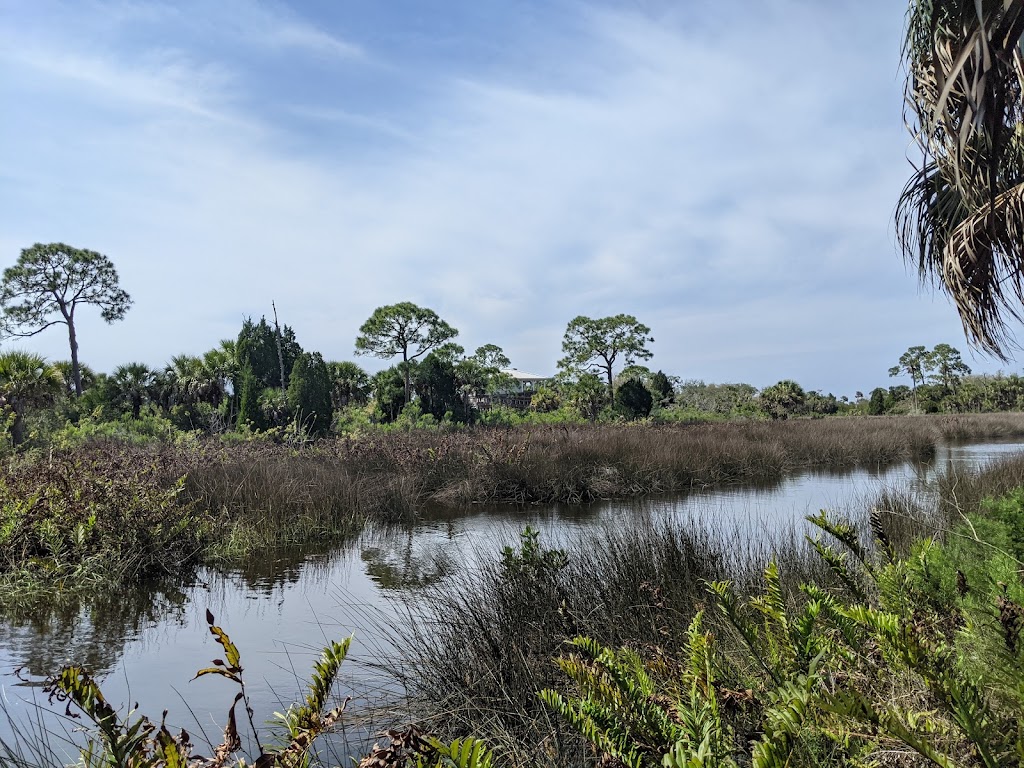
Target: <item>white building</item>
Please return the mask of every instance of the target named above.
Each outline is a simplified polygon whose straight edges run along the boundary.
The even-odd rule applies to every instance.
[[[542,376],[522,371],[515,368],[504,368],[499,372],[513,381],[513,385],[505,392],[501,394],[516,394],[529,393],[534,391],[540,386],[552,378],[548,376]]]

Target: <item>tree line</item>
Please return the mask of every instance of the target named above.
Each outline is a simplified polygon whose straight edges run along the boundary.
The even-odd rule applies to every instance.
[[[956,349],[947,344],[911,347],[888,372],[891,377],[909,375],[910,384],[875,388],[867,398],[859,391],[854,399],[805,389],[788,379],[760,390],[749,384],[713,384],[682,380],[642,365],[653,357],[651,329],[628,313],[601,318],[576,316],[566,326],[555,376],[521,396],[531,404],[525,413],[502,406],[502,395],[515,391],[509,360],[500,346],[486,343],[469,354],[457,341],[459,331],[430,309],[407,301],[378,307],[360,327],[354,342],[355,355],[395,361],[393,365],[373,375],[352,360],[332,361],[301,346],[292,327],[264,317],[244,320],[238,334],[200,355],[176,355],[161,369],[136,362],[120,365],[107,375],[80,363],[76,319],[85,308],[94,306],[108,323],[124,318],[132,302],[108,257],[55,242],[24,249],[16,265],[5,270],[0,281],[1,328],[7,337],[32,337],[57,324],[66,326],[71,360],[51,364],[36,354],[14,350],[0,353],[0,396],[14,445],[26,440],[26,417],[31,411],[48,410],[55,429],[64,421],[158,418],[173,428],[218,433],[288,431],[313,437],[378,424],[505,423],[654,418],[665,421],[717,418],[765,418],[918,412],[1002,410],[1024,406],[1024,381],[1015,376],[974,377]]]
[[[177,355],[159,370],[137,362],[120,365],[108,376],[80,362],[76,320],[87,306],[95,308],[108,323],[124,318],[133,301],[120,286],[115,267],[105,255],[61,243],[37,244],[23,250],[16,264],[4,271],[0,286],[1,329],[6,337],[32,337],[55,325],[64,325],[69,336],[70,362],[51,364],[33,353],[14,350],[0,354],[0,385],[15,444],[25,440],[25,414],[34,407],[62,403],[69,418],[109,415],[137,420],[154,410],[178,427],[210,431],[282,429],[291,426],[311,436],[327,434],[337,411],[372,408],[365,414],[370,420],[388,424],[411,412],[412,418],[469,422],[474,420],[473,398],[510,390],[514,384],[506,371],[512,364],[499,345],[485,344],[470,354],[455,341],[459,332],[430,309],[406,301],[377,308],[358,330],[354,353],[386,359],[400,358],[396,364],[372,376],[353,361],[326,361],[319,352],[303,350],[291,326],[279,324],[275,306],[273,321],[245,319],[236,339],[226,339],[202,355]],[[615,367],[628,371],[637,361],[650,359],[651,330],[629,314],[602,318],[575,317],[567,326],[556,386],[539,393],[538,404],[548,412],[562,407],[563,398],[591,418],[617,406],[629,417],[646,416],[655,402],[641,378],[650,372],[638,368],[618,382]],[[669,387],[666,375],[652,377],[656,394],[665,398]]]

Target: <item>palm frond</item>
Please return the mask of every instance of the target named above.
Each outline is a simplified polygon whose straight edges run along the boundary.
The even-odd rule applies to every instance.
[[[1021,185],[1024,181],[1024,144],[1021,127],[1024,116],[1024,68],[1021,45],[1024,28],[1024,0],[916,0],[911,5],[904,55],[908,69],[905,118],[925,157],[903,192],[897,208],[897,235],[905,258],[917,266],[923,279],[933,281],[954,299],[968,336],[980,346],[1000,356],[1010,340],[1004,327],[1007,319],[1021,319],[1024,288],[1020,275],[1024,244],[1020,237]]]

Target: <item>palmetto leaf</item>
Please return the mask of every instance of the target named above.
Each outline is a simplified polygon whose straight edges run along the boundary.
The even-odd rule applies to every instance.
[[[1000,354],[1008,341],[1004,326],[1007,318],[1020,319],[1024,293],[1021,271],[1024,247],[1021,237],[1024,203],[1024,141],[1022,135],[1024,76],[1020,43],[1024,29],[1024,0],[915,0],[911,6],[904,54],[908,69],[906,95],[908,122],[924,154],[924,161],[903,191],[897,210],[897,232],[905,258],[917,264],[923,279],[933,279],[956,303],[967,334],[984,348]]]

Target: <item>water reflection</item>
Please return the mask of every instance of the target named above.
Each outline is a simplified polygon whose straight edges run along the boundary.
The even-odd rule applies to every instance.
[[[380,695],[380,679],[372,663],[390,655],[389,643],[401,634],[402,612],[394,597],[443,579],[456,570],[494,556],[500,546],[513,542],[526,524],[539,528],[549,542],[567,544],[599,526],[623,526],[639,516],[697,519],[707,525],[765,539],[801,525],[803,516],[825,508],[843,511],[866,506],[884,489],[895,487],[913,494],[929,494],[941,473],[966,471],[1021,449],[1017,442],[941,447],[930,461],[837,472],[807,472],[780,481],[696,490],[690,494],[632,502],[603,502],[585,506],[547,505],[521,509],[475,505],[459,510],[428,508],[413,527],[370,527],[345,547],[285,549],[263,554],[230,571],[202,570],[194,583],[174,589],[142,589],[133,584],[87,606],[65,605],[0,621],[0,682],[17,716],[18,692],[30,695],[11,674],[18,666],[37,676],[52,674],[66,660],[80,661],[95,671],[112,702],[138,701],[142,711],[154,716],[169,708],[168,722],[217,734],[234,691],[224,681],[203,679],[188,683],[196,671],[220,653],[206,629],[205,610],[210,609],[239,645],[258,720],[296,699],[308,669],[326,640],[356,633],[351,660],[346,663],[343,689],[356,694],[353,711],[371,706]]]
[[[189,596],[182,589],[150,586],[136,587],[97,597],[86,606],[75,600],[46,605],[34,604],[27,612],[19,611],[0,624],[0,647],[4,660],[12,660],[30,676],[43,676],[51,674],[67,662],[83,663],[102,677],[116,665],[127,642],[139,636],[145,630],[160,624],[176,625],[182,622],[184,609]]]

